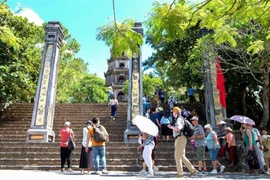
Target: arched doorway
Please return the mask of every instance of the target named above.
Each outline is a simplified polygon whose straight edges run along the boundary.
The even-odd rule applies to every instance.
[[[125,69],[125,64],[124,63],[120,63],[119,68],[123,69],[124,67]]]
[[[117,96],[117,100],[120,102],[122,102],[124,100],[125,96],[125,94],[121,91],[120,91]]]
[[[119,75],[118,80],[119,83],[124,83],[126,79],[124,74],[120,74],[122,75]]]

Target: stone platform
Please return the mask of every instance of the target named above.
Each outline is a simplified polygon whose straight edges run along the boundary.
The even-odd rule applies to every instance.
[[[85,174],[81,175],[79,171],[75,171],[70,173],[66,172],[62,173],[59,171],[37,171],[15,170],[0,170],[0,180],[9,180],[22,179],[33,180],[40,179],[38,180],[49,179],[56,179],[75,180],[73,179],[80,180],[87,180],[91,179],[100,180],[127,180],[125,179],[134,180],[153,179],[157,180],[178,179],[180,178],[174,178],[176,172],[158,172],[154,177],[148,178],[140,176],[135,172],[127,172],[113,171],[109,173],[111,174],[105,175],[97,175]],[[270,175],[253,175],[241,173],[223,173],[216,175],[200,176],[196,176],[188,177],[188,174],[185,175],[185,180],[192,180],[196,179],[205,180],[233,180],[238,179],[236,180],[242,179],[240,180],[254,179],[263,180],[270,179]]]

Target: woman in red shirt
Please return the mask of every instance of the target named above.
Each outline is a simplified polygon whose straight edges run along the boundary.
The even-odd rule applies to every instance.
[[[68,172],[72,172],[72,151],[69,150],[67,146],[68,146],[68,140],[70,136],[74,139],[74,135],[73,131],[70,127],[70,122],[66,121],[64,124],[64,128],[61,129],[59,133],[60,139],[61,137],[60,143],[60,147],[61,165],[61,172],[64,172],[65,170],[65,163],[67,159],[68,171]]]

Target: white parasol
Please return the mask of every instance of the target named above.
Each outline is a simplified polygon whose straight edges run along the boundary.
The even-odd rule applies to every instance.
[[[158,129],[156,125],[149,119],[143,116],[137,115],[139,116],[137,116],[131,121],[133,121],[133,125],[134,123],[141,131],[142,132],[146,133],[153,136],[157,136],[158,134]]]

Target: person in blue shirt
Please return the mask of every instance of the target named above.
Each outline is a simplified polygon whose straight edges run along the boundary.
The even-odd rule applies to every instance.
[[[195,103],[194,90],[191,86],[189,89],[188,87],[187,93],[189,97],[189,103]]]
[[[170,117],[170,113],[169,111],[165,111],[165,113],[163,117],[162,117],[160,122],[161,126],[161,132],[163,137],[163,141],[167,140],[166,141],[168,142],[169,140],[169,136],[172,135],[172,131],[169,127],[168,129],[168,125],[172,123],[172,117]]]
[[[152,109],[151,107],[151,112],[150,117],[151,121],[158,127],[159,130],[161,126],[158,118],[158,114],[156,113],[158,113],[156,108],[154,106]]]

